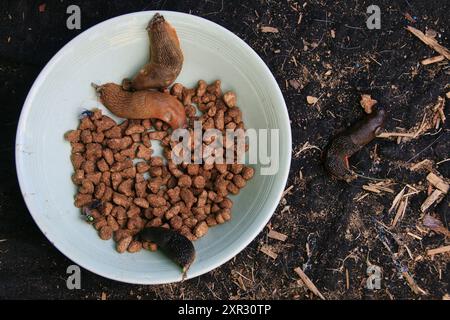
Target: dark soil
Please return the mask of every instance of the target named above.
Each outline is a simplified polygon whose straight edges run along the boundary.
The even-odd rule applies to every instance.
[[[446,62],[422,67],[419,61],[437,54],[403,28],[409,24],[423,31],[433,28],[441,45],[450,47],[448,14],[450,7],[448,1],[259,1],[109,1],[107,6],[98,1],[19,1],[2,2],[0,14],[0,91],[3,114],[0,120],[0,284],[0,298],[80,298],[99,299],[104,291],[109,299],[170,299],[174,298],[213,299],[240,298],[309,299],[316,298],[298,282],[294,268],[306,265],[305,272],[327,299],[440,299],[449,292],[450,254],[436,255],[432,261],[425,250],[448,244],[444,236],[420,227],[423,215],[419,208],[427,195],[426,170],[410,171],[409,165],[428,159],[432,161],[432,168],[450,178],[450,161],[439,163],[449,157],[450,145],[448,122],[439,130],[431,130],[412,141],[399,143],[385,139],[374,140],[350,160],[354,170],[365,176],[392,180],[394,192],[371,193],[361,200],[357,201],[365,192],[361,186],[374,181],[361,178],[349,184],[331,179],[323,169],[321,152],[314,148],[297,153],[306,142],[323,150],[331,138],[364,114],[359,102],[361,94],[370,94],[386,107],[388,115],[386,126],[387,131],[398,131],[398,127],[408,129],[420,124],[425,108],[436,103],[438,97],[449,91],[449,68]],[[45,63],[66,43],[80,32],[99,22],[124,13],[153,9],[189,12],[209,19],[229,29],[248,43],[270,67],[284,93],[292,124],[294,154],[288,186],[294,186],[279,206],[270,223],[274,229],[288,235],[287,242],[267,238],[267,228],[242,252],[229,262],[206,275],[178,284],[158,286],[139,286],[124,284],[102,278],[85,270],[82,271],[82,290],[66,289],[66,268],[72,263],[50,244],[34,223],[25,206],[17,182],[14,163],[14,139],[18,119],[26,94]],[[411,197],[403,219],[388,233],[379,222],[390,225],[394,215],[387,212],[395,195],[408,183],[421,191]],[[82,12],[82,30],[72,31],[66,29],[66,7],[71,4],[79,4]],[[381,30],[369,30],[366,26],[366,7],[375,3],[381,7]],[[365,289],[368,264],[378,265],[382,271],[381,290]],[[431,211],[448,227],[450,219],[448,196]],[[415,294],[401,275],[401,271],[407,271],[428,295]],[[275,261],[258,250],[262,244],[268,244],[279,255]],[[277,27],[280,33],[261,33],[261,26]],[[305,102],[308,95],[321,98],[313,107]],[[408,22],[405,13],[415,18],[417,23]],[[45,12],[39,12],[39,5],[46,2]],[[409,236],[408,232],[418,235],[422,240]],[[307,243],[311,254],[307,255]]]

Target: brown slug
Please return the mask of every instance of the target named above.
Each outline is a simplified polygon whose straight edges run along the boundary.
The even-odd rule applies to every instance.
[[[161,227],[145,227],[138,235],[139,238],[144,241],[154,242],[167,256],[182,267],[183,274],[185,274],[195,259],[195,249],[192,242],[187,238],[174,230]]]
[[[168,94],[157,91],[141,91],[131,92],[123,90],[121,86],[113,83],[108,83],[100,86],[93,84],[92,85],[96,90],[99,95],[101,101],[112,113],[121,118],[134,119],[147,119],[154,118],[159,119],[167,123],[174,129],[183,127],[186,123],[186,116],[184,107],[180,101],[175,97]]]
[[[184,57],[180,46],[180,42],[178,37],[176,31],[170,23],[166,21],[164,17],[157,12],[150,21],[147,27],[148,34],[150,42],[150,61],[142,67],[132,80],[124,79],[122,85],[125,90],[133,89],[134,90],[141,90],[155,88],[165,88],[171,85],[175,80],[181,71]]]
[[[329,173],[338,179],[349,181],[353,180],[356,176],[350,169],[348,159],[363,147],[374,139],[384,124],[386,113],[383,108],[378,107],[370,114],[366,115],[363,119],[352,126],[344,132],[333,139],[327,151],[325,162],[325,167]]]

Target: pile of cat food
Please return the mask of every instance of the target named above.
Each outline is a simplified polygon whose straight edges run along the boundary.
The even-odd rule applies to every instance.
[[[172,129],[168,124],[160,120],[150,119],[131,119],[118,123],[98,110],[84,112],[77,129],[68,132],[65,137],[71,144],[72,150],[71,159],[75,172],[71,178],[78,189],[75,199],[75,204],[98,231],[100,238],[106,240],[113,238],[117,243],[117,252],[136,252],[142,249],[156,250],[156,244],[148,241],[143,241],[136,236],[144,227],[162,227],[175,230],[192,241],[204,236],[210,227],[224,223],[231,219],[233,202],[228,195],[236,195],[254,175],[254,168],[242,164],[192,163],[175,164],[170,158],[173,144],[170,137]],[[208,86],[205,81],[199,80],[197,88],[189,89],[177,83],[164,92],[177,98],[184,106],[187,119],[187,128],[191,131],[194,121],[201,121],[203,130],[214,128],[219,130],[225,135],[225,129],[244,128],[241,111],[236,105],[236,96],[232,91],[222,94],[220,81],[216,81]],[[161,143],[164,157],[153,156],[152,143]],[[202,115],[196,116],[198,109]]]

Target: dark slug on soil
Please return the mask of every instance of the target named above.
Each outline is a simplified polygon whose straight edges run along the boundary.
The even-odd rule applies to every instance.
[[[374,139],[384,124],[386,113],[384,108],[377,106],[371,114],[366,115],[365,117],[332,140],[326,154],[325,163],[325,167],[331,175],[340,180],[345,180],[348,182],[355,178],[355,174],[350,169],[348,159],[363,147]]]

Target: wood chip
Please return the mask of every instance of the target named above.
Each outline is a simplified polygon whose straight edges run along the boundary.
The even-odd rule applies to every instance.
[[[415,137],[415,133],[403,132],[384,132],[377,135],[378,138],[382,138],[399,137],[404,137],[413,138]]]
[[[446,58],[442,55],[438,55],[438,56],[431,57],[423,60],[421,62],[422,65],[428,65],[436,63],[444,60]]]
[[[418,171],[423,169],[430,170],[433,166],[433,161],[430,160],[430,159],[426,159],[414,164],[410,167],[410,170],[414,171]]]
[[[391,226],[391,228],[395,228],[396,224],[404,217],[408,203],[408,197],[404,197],[406,198],[402,199],[399,205],[397,210],[396,215],[393,220]]]
[[[275,260],[277,258],[277,254],[276,253],[272,251],[270,247],[266,245],[263,245],[260,249],[261,253],[262,252],[271,258]]]
[[[300,13],[297,21],[297,25],[300,25],[301,21],[302,21],[303,15],[304,14]]]
[[[261,28],[261,32],[266,33],[278,33],[279,31],[276,27],[266,26],[262,26]]]
[[[420,241],[423,239],[423,238],[411,232],[407,232],[407,234],[416,239]]]
[[[370,183],[366,185],[361,186],[364,190],[373,192],[379,194],[384,191],[385,192],[394,193],[394,189],[387,187],[392,184],[389,180],[385,180],[387,181],[383,181],[376,183]]]
[[[397,207],[406,190],[406,187],[404,187],[396,196],[394,199],[392,204],[388,212],[389,213],[393,212]]]
[[[376,193],[381,193],[381,190],[380,190],[374,186],[372,185],[363,185],[362,187],[364,190]]]
[[[444,113],[445,102],[445,98],[439,96],[437,101],[433,108],[433,110],[435,113],[435,118],[436,118],[444,123],[446,122],[445,111]],[[437,121],[438,123],[436,124],[439,124],[439,121]]]
[[[362,196],[354,198],[355,201],[356,199],[356,202],[360,202],[361,201],[369,195],[369,193],[364,193]]]
[[[378,189],[385,192],[394,193],[394,190],[391,188],[379,185],[380,186],[377,186]]]
[[[292,79],[288,81],[289,85],[295,89],[295,90],[299,90],[297,89],[301,88],[301,83],[298,81],[300,80]]]
[[[320,292],[314,284],[309,278],[303,271],[301,268],[298,267],[293,270],[300,276],[301,279],[308,289],[323,300],[327,300],[325,298]]]
[[[431,195],[427,197],[425,201],[422,203],[421,207],[421,211],[424,212],[436,202],[437,203],[439,203],[444,197],[444,193],[441,191],[437,189],[435,189],[431,194]]]
[[[429,46],[441,55],[443,55],[446,59],[450,60],[450,51],[446,48],[438,43],[435,39],[426,35],[422,32],[419,30],[411,26],[407,26],[406,29],[413,34],[423,42]]]
[[[445,253],[449,253],[450,251],[450,245],[446,246],[440,247],[439,248],[431,249],[427,251],[427,255],[433,256],[433,255]]]
[[[367,114],[371,114],[372,112],[373,107],[377,102],[377,100],[371,98],[371,95],[366,94],[362,94],[361,97],[360,103],[364,110]]]
[[[281,241],[283,241],[283,242],[287,239],[287,235],[280,233],[274,230],[270,230],[268,234],[268,237],[274,239]]]
[[[450,99],[450,91],[446,93],[446,97],[449,99]]]
[[[307,96],[307,103],[310,104],[314,104],[318,102],[318,98],[313,96]]]
[[[242,277],[240,276],[239,275],[238,280],[239,286],[245,291],[247,290],[243,281]]]
[[[296,59],[294,55],[293,55],[291,60],[294,64],[297,68],[298,66],[298,64]]]
[[[403,245],[407,252],[411,260],[414,260],[414,258],[411,251],[407,245],[405,244]]]
[[[345,275],[346,273],[346,288],[348,291],[350,287],[349,272],[347,268],[346,268],[345,272],[346,271]]]
[[[411,185],[410,184],[406,184],[406,185],[409,189],[413,190],[414,193],[419,193],[420,191]]]
[[[441,178],[435,174],[431,172],[427,175],[426,179],[435,187],[444,193],[447,194],[449,189],[449,184],[447,183]]]
[[[281,210],[280,214],[281,212],[281,214],[285,212],[289,212],[290,214],[290,206],[286,206]]]
[[[427,292],[420,288],[416,283],[412,276],[407,272],[402,272],[403,277],[404,277],[407,282],[408,285],[415,294],[418,294],[427,295]]]
[[[294,186],[292,185],[290,186],[286,189],[283,191],[281,198],[284,198],[291,190]]]

